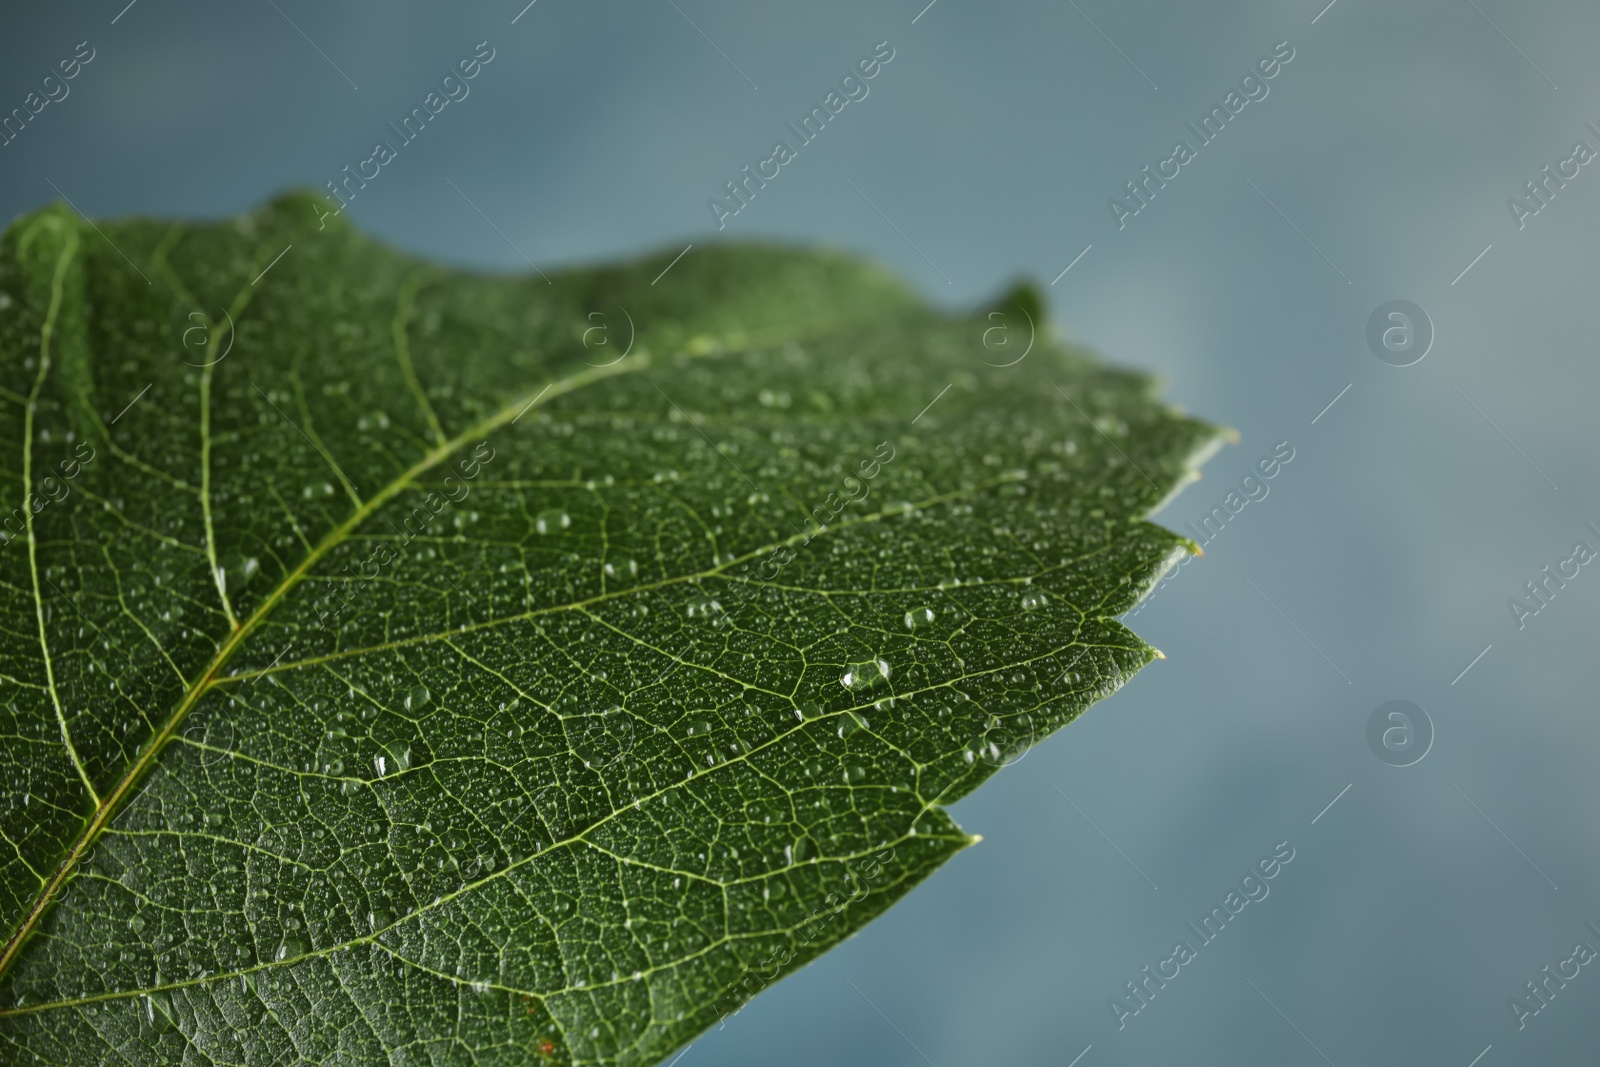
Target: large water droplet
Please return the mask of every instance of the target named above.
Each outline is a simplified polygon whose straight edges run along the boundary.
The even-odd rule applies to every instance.
[[[538,533],[545,534],[568,528],[571,524],[571,518],[565,510],[557,508],[540,511],[535,520],[535,527]]]
[[[159,1033],[173,1032],[177,1027],[174,1017],[170,994],[163,991],[156,991],[142,997],[142,1021]]]
[[[405,706],[407,710],[412,711],[419,710],[431,702],[432,696],[431,692],[426,686],[417,686],[411,690],[405,699]]]
[[[841,676],[841,685],[852,690],[865,690],[887,682],[891,673],[891,667],[885,659],[878,659],[850,665]]]
[[[868,724],[866,719],[858,713],[852,711],[846,713],[840,717],[837,733],[842,738],[848,737],[860,730],[866,728]]]
[[[242,590],[259,571],[259,560],[254,557],[246,557],[237,553],[226,555],[218,562],[224,588],[232,592]]]
[[[724,608],[715,598],[707,597],[697,597],[690,600],[687,605],[687,615],[692,618],[696,617],[716,619],[724,614]]]

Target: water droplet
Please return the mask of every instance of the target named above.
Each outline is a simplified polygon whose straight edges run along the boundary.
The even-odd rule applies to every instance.
[[[143,1021],[158,1033],[166,1033],[174,1031],[177,1027],[173,1012],[170,994],[163,991],[157,991],[143,996]]]
[[[868,726],[867,719],[858,713],[851,711],[840,717],[837,734],[842,738],[847,737]]]
[[[890,678],[891,667],[885,659],[878,659],[850,665],[841,676],[841,685],[852,690],[865,690],[884,683]]]
[[[716,618],[723,615],[724,610],[719,601],[710,597],[697,597],[689,601],[686,609],[688,617]]]
[[[604,570],[607,577],[612,578],[637,576],[638,571],[638,563],[630,557],[625,555],[612,555],[604,565]]]
[[[568,528],[571,524],[571,518],[565,510],[557,508],[542,510],[536,517],[535,526],[538,533],[545,534]]]
[[[904,624],[908,630],[915,630],[932,622],[934,618],[934,613],[932,609],[927,607],[922,607],[904,614]]]
[[[431,690],[424,686],[417,686],[411,690],[405,699],[405,708],[410,711],[419,710],[430,702],[432,698]]]
[[[1030,592],[1025,594],[1021,598],[1021,605],[1023,609],[1028,611],[1035,610],[1044,606],[1049,602],[1045,594],[1041,592]]]
[[[307,947],[303,939],[293,935],[287,935],[275,950],[274,959],[278,961],[300,957],[306,953]]]
[[[232,592],[242,590],[259,571],[259,560],[254,557],[246,557],[240,554],[234,553],[224,556],[219,563],[220,575],[224,588]]]

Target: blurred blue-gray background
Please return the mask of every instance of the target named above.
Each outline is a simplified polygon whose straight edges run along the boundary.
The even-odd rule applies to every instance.
[[[0,214],[7,218],[65,195],[84,213],[213,216],[243,211],[286,186],[320,186],[357,162],[480,40],[496,50],[492,65],[351,204],[355,223],[406,249],[465,265],[526,271],[743,237],[838,243],[895,265],[936,301],[967,306],[1025,275],[1047,291],[1057,329],[1117,362],[1159,371],[1171,402],[1240,432],[1158,519],[1177,529],[1199,520],[1282,441],[1294,459],[1128,622],[1169,656],[958,806],[962,825],[986,837],[850,943],[776,986],[683,1054],[682,1065],[1442,1064],[1594,1063],[1600,1034],[1600,975],[1587,966],[1520,1028],[1509,1001],[1585,942],[1600,949],[1600,804],[1597,633],[1600,569],[1585,567],[1522,626],[1506,602],[1600,536],[1595,407],[1600,169],[1574,160],[1575,141],[1600,150],[1599,6],[1564,0],[1358,0],[1271,2],[878,0],[781,5],[685,0],[310,4],[307,0],[98,0],[8,9],[0,42],[0,106],[9,111],[84,40],[95,57],[0,155]],[[883,40],[895,57],[813,144],[719,233],[706,203]],[[1286,840],[1295,858],[1194,962],[1121,1026],[1109,1001],[1163,958],[1255,862]],[[1279,42],[1294,58],[1121,229],[1107,200],[1159,161]],[[1420,305],[1436,334],[1424,360],[1401,368],[1378,359],[1366,340],[1369,315],[1396,298]],[[1391,767],[1368,746],[1368,717],[1395,698],[1424,708],[1436,736],[1420,763]]]

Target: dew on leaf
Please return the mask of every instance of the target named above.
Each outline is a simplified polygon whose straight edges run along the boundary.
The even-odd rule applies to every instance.
[[[187,284],[210,317],[240,284],[239,353],[220,368],[200,409],[200,375],[172,366],[189,307],[73,268],[61,308],[61,365],[42,377],[38,300],[74,219],[0,245],[0,276],[27,314],[0,315],[0,356],[24,373],[40,455],[52,467],[91,401],[103,416],[70,494],[38,511],[38,597],[0,608],[6,632],[55,640],[1,699],[12,734],[41,741],[10,766],[10,816],[0,812],[19,869],[56,870],[56,832],[41,831],[84,808],[41,674],[48,656],[98,782],[150,763],[125,794],[108,795],[108,830],[21,942],[8,1008],[26,986],[31,1000],[10,1034],[18,1062],[96,1063],[110,1048],[164,1063],[184,1056],[258,1066],[278,1051],[250,1037],[291,1035],[290,1052],[308,1062],[359,1061],[378,1024],[391,1067],[439,1058],[665,1062],[686,1029],[746,997],[739,975],[809,927],[805,916],[829,913],[815,954],[867,919],[836,900],[864,879],[868,841],[905,848],[918,812],[1122,683],[1145,648],[1112,620],[1067,604],[1122,603],[1168,540],[1138,522],[1145,496],[1126,455],[1181,483],[1211,431],[1159,405],[1137,379],[1055,351],[1006,371],[1006,398],[974,375],[953,321],[845,255],[696,246],[664,275],[660,261],[545,280],[456,274],[355,235],[344,222],[296,239],[279,204],[257,217],[173,231],[109,220],[104,229],[142,268]],[[559,330],[574,301],[626,300],[656,347],[607,371],[573,358]],[[915,876],[955,849],[924,817]],[[151,746],[189,728],[205,748]],[[1063,416],[1053,381],[1082,403]]]

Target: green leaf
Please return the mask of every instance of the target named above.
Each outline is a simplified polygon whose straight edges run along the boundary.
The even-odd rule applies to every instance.
[[[1189,544],[1143,519],[1186,479],[1217,433],[1156,403],[1145,377],[1108,369],[1050,337],[1031,288],[966,318],[934,312],[883,271],[842,254],[735,245],[548,277],[499,278],[453,272],[379,246],[295,195],[227,223],[86,222],[57,206],[16,221],[0,241],[0,628],[0,838],[0,1043],[10,1064],[651,1064],[880,913],[972,839],[943,810],[1157,655],[1116,621]]]

